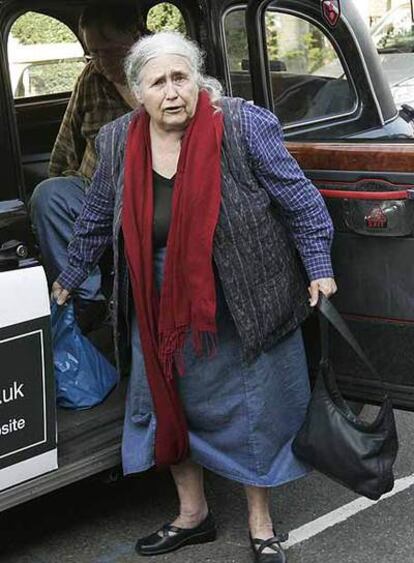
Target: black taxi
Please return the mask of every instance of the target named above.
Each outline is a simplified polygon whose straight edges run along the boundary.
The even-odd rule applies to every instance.
[[[393,82],[389,74],[414,56],[414,14],[412,2],[404,2],[404,30],[393,35],[385,18],[372,35],[352,0],[171,0],[166,10],[180,30],[197,40],[206,52],[206,71],[221,81],[228,95],[241,97],[272,110],[281,121],[288,148],[325,198],[335,225],[333,256],[335,273],[339,289],[335,302],[379,372],[383,381],[374,380],[343,342],[332,335],[332,355],[343,391],[351,398],[373,403],[381,399],[385,387],[397,407],[414,411],[414,115],[410,78]],[[86,52],[76,26],[87,0],[0,0],[0,367],[0,511],[70,483],[119,465],[125,380],[101,406],[87,411],[67,411],[55,408],[49,293],[28,218],[27,205],[36,183],[47,177],[48,161],[75,79],[82,69]],[[155,0],[136,0],[148,27],[165,25],[153,15],[160,3]],[[310,366],[316,365],[318,354],[318,333],[311,321],[306,329]],[[57,31],[52,38],[43,27]]]

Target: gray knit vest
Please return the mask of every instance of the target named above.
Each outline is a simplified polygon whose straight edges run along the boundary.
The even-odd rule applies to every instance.
[[[240,107],[246,101],[236,98],[222,98],[220,102],[223,111],[225,127],[222,152],[222,194],[220,214],[214,238],[213,256],[228,306],[241,340],[243,356],[246,361],[251,361],[263,350],[267,350],[285,335],[299,326],[309,313],[308,297],[303,271],[291,238],[274,203],[264,188],[260,185],[251,169],[245,141],[241,134]],[[115,195],[113,240],[115,268],[114,291],[114,320],[116,353],[118,361],[118,312],[123,309],[120,301],[128,299],[127,281],[128,275],[124,256],[120,248],[120,232],[123,197],[125,143],[132,112],[103,127],[97,139],[97,147],[102,158],[107,158],[111,166]]]
[[[251,362],[261,351],[271,347],[286,334],[299,326],[309,313],[308,296],[303,271],[291,237],[267,191],[259,184],[250,165],[246,144],[241,133],[240,109],[245,100],[224,97],[221,101],[225,127],[222,152],[222,197],[220,214],[214,240],[214,258],[229,309],[241,339],[244,359]]]

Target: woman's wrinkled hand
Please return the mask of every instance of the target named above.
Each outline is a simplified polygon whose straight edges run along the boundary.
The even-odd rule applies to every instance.
[[[70,292],[62,287],[57,281],[55,281],[52,286],[51,295],[53,300],[59,305],[63,305],[70,297]]]
[[[328,298],[332,296],[337,290],[337,286],[333,278],[322,278],[311,281],[310,285],[308,289],[310,296],[309,302],[311,307],[313,307],[317,304],[319,296],[320,291],[324,296]]]

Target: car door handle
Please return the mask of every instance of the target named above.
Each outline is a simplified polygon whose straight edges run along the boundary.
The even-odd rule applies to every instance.
[[[347,199],[370,200],[399,200],[414,199],[413,190],[383,191],[357,191],[345,190],[325,189],[321,188],[319,191],[324,197],[332,199]]]

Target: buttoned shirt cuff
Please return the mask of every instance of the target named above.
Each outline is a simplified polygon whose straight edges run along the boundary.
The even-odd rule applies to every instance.
[[[331,260],[329,254],[321,254],[314,256],[310,259],[304,260],[304,264],[309,280],[312,281],[323,278],[333,278],[334,276]]]
[[[71,291],[78,288],[84,282],[88,275],[85,271],[71,266],[70,266],[61,273],[58,277],[56,281],[66,290]]]

